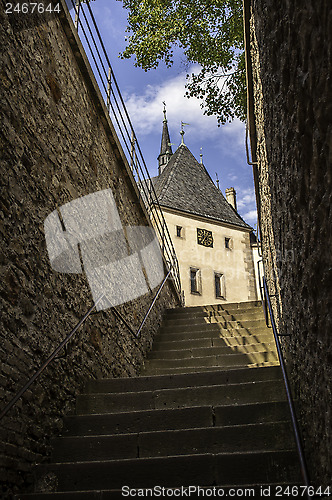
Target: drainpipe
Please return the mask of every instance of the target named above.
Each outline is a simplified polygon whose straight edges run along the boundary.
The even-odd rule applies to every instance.
[[[256,124],[254,108],[254,100],[253,77],[252,65],[250,49],[250,28],[251,6],[251,0],[243,0],[244,35],[245,55],[246,76],[247,96],[247,111],[246,134],[246,145],[247,163],[252,166],[255,191],[257,213],[258,217],[257,224],[257,232],[259,236],[260,245],[258,245],[258,249],[262,246],[261,227],[261,202],[259,189],[258,176],[257,145],[257,139]],[[248,135],[249,135],[251,156],[252,160],[249,159]]]

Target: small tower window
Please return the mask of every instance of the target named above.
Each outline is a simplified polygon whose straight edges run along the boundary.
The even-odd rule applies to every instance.
[[[180,238],[183,236],[183,228],[182,226],[178,226],[177,224],[176,229],[176,236]]]
[[[216,298],[220,298],[225,299],[225,279],[223,274],[221,273],[214,273],[215,286],[215,290]]]
[[[190,268],[190,286],[191,294],[201,294],[200,274],[200,270],[196,268]]]
[[[227,237],[225,237],[225,248],[228,249],[232,249],[232,242],[231,238]]]

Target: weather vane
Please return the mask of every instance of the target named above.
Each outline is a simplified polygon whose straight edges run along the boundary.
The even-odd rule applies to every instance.
[[[181,121],[181,129],[180,133],[181,137],[181,144],[184,144],[184,135],[185,133],[183,127],[191,124],[187,123]]]

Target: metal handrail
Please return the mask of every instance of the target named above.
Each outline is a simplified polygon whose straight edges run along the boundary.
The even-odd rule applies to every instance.
[[[121,320],[135,339],[138,339],[140,335],[144,325],[154,305],[160,294],[163,287],[171,273],[171,268],[167,273],[160,285],[147,311],[136,333],[135,332],[134,330],[128,322],[123,316],[115,307],[111,308],[111,310],[116,317]]]
[[[170,263],[176,290],[181,298],[181,285],[179,267],[173,243],[167,226],[137,138],[114,73],[101,35],[89,2],[85,3],[71,0],[77,20],[77,31],[81,31],[80,38],[88,50],[87,55],[96,71],[93,71],[112,121],[131,170],[132,175],[148,213],[152,224],[157,234],[165,261]]]
[[[171,273],[171,270],[173,269],[170,269],[162,282],[154,298],[151,303],[149,308],[138,329],[136,334],[136,338],[138,338],[140,335],[143,327],[155,303],[158,298],[161,291],[163,287]]]
[[[280,365],[282,372],[291,418],[297,450],[299,458],[302,478],[305,486],[309,487],[310,485],[307,467],[301,438],[293,400],[291,392],[284,359],[275,321],[273,312],[269,293],[265,276],[262,278],[264,290],[264,294],[270,316],[271,324],[276,345]],[[307,490],[307,498],[313,498],[308,493],[308,487]]]
[[[99,302],[106,296],[103,293],[77,324],[41,366],[22,388],[17,393],[1,412],[0,415],[0,421],[28,389],[47,367],[56,357],[59,352],[64,348],[65,348],[70,340],[79,328],[88,318],[93,312]],[[160,294],[162,289],[172,272],[172,267],[167,273],[160,285],[143,319],[140,324],[136,333],[134,331],[125,319],[115,308],[111,308],[112,312],[123,322],[135,339],[139,338],[143,328],[152,310],[154,305]]]
[[[92,312],[96,307],[99,302],[103,299],[104,295],[103,293],[97,300],[90,308],[87,312],[71,331],[35,373],[28,381],[21,390],[20,389],[17,393],[1,412],[0,415],[0,421],[16,403],[32,384],[40,375],[46,368],[54,359],[59,352],[67,345],[69,341],[80,327],[92,313]]]

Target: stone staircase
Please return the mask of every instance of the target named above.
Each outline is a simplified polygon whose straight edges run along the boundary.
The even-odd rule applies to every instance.
[[[241,497],[245,488],[255,488],[255,496],[260,496],[261,485],[288,484],[300,484],[299,469],[281,375],[271,331],[265,325],[259,303],[247,303],[168,310],[140,377],[91,381],[87,384],[85,393],[78,396],[76,414],[65,419],[63,436],[53,440],[52,463],[38,466],[36,470],[36,494],[17,495],[16,499],[100,500],[123,498],[120,488],[162,488],[200,487],[210,491],[214,487],[241,488]],[[190,497],[203,496],[192,490]]]
[[[248,366],[253,367],[273,366],[279,364],[272,331],[266,327],[260,302],[238,304],[229,304],[223,308],[219,306],[192,307],[179,310],[170,310],[167,315],[145,366],[144,373],[151,375],[159,375],[173,373],[183,373]]]

